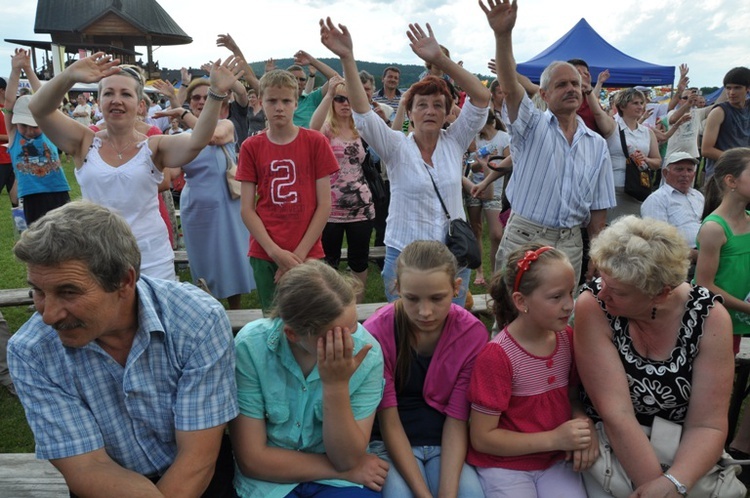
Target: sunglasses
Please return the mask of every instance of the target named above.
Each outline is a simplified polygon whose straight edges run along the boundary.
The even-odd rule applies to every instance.
[[[207,95],[201,95],[195,94],[191,96],[191,101],[196,102],[198,102],[202,100],[207,101]]]
[[[687,96],[683,96],[682,95],[681,100],[688,100],[688,97]]]
[[[298,81],[302,82],[306,82],[307,81],[307,77],[297,77]]]
[[[333,97],[333,101],[339,103],[348,103],[349,101],[348,97],[347,97],[343,95],[337,95]]]

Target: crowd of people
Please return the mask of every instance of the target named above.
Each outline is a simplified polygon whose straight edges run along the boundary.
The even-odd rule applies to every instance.
[[[352,33],[329,18],[319,20],[321,44],[341,60],[342,75],[302,49],[285,71],[270,64],[259,78],[230,34],[218,35],[217,44],[231,53],[203,67],[210,76],[154,84],[166,102],[160,107],[145,93],[143,72],[101,52],[79,59],[43,86],[35,79],[27,51],[16,50],[3,94],[10,160],[28,224],[13,251],[25,265],[37,312],[11,337],[0,314],[0,357],[7,357],[10,377],[0,362],[0,380],[19,396],[35,438],[37,455],[59,468],[73,496],[335,497],[704,496],[745,497],[736,461],[750,461],[750,415],[743,418],[732,441],[726,441],[735,356],[750,328],[750,69],[729,69],[717,104],[706,106],[682,64],[675,97],[666,105],[650,105],[647,88],[620,89],[607,110],[598,99],[609,71],[592,78],[584,59],[550,63],[536,85],[516,72],[512,36],[518,15],[515,1],[482,0],[482,8],[497,45],[490,66],[498,77],[488,87],[452,59],[428,25],[409,24],[408,45],[427,68],[418,82],[401,90],[398,67],[385,68],[382,89],[356,63]],[[462,265],[444,242],[451,220],[467,219],[479,240],[485,217],[491,251],[473,280],[493,298],[493,332],[465,307],[471,269]],[[181,222],[194,284],[176,282],[168,190],[182,181]],[[364,301],[372,240],[386,248],[380,276],[388,303],[359,324],[356,305]],[[254,291],[266,316],[244,326],[234,338],[221,298],[234,310]],[[77,107],[62,104],[75,82],[98,83],[96,110],[80,95]],[[71,202],[60,159],[63,152],[72,159],[83,199]],[[633,196],[629,174],[647,181],[645,200]],[[365,174],[372,167],[382,176],[383,197]],[[34,94],[17,96],[21,74],[28,76]],[[345,238],[350,272],[340,269]],[[239,181],[240,197],[233,195],[227,181]],[[315,89],[316,73],[326,81]]]

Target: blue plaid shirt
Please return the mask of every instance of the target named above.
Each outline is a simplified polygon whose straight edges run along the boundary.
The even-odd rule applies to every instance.
[[[11,374],[35,437],[37,457],[43,459],[65,458],[105,448],[108,455],[121,466],[144,475],[162,474],[174,461],[177,449],[175,431],[195,431],[218,426],[234,418],[238,413],[234,372],[234,347],[231,326],[221,304],[202,291],[191,285],[141,276],[137,284],[138,328],[125,367],[121,366],[94,341],[80,348],[63,347],[54,329],[44,324],[38,312],[9,340],[8,357]]]

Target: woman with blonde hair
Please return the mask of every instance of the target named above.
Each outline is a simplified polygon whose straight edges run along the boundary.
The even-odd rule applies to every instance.
[[[331,194],[332,206],[328,221],[322,233],[322,241],[326,262],[335,268],[339,265],[344,234],[346,235],[348,248],[348,263],[353,273],[365,287],[367,279],[370,240],[375,212],[371,193],[364,177],[362,166],[367,157],[366,147],[354,125],[346,84],[342,78],[334,77],[329,81],[328,90],[311,119],[310,128],[321,131],[330,141],[332,149],[339,163],[339,171],[331,175]],[[364,293],[360,293],[357,300],[361,303]]]
[[[689,248],[675,227],[660,221],[627,216],[619,219],[592,241],[590,256],[602,276],[584,288],[575,305],[574,352],[584,391],[582,398],[587,413],[596,423],[604,454],[584,476],[588,497],[625,496],[708,496],[692,489],[721,459],[727,432],[727,415],[734,370],[731,340],[731,321],[721,298],[704,287],[691,285],[686,282]],[[677,450],[668,454],[657,451],[647,435],[664,426],[675,428],[666,439]],[[725,491],[713,496],[738,496]],[[606,493],[602,485],[612,486],[611,494]]]
[[[174,254],[170,244],[167,229],[158,212],[157,189],[164,177],[163,170],[182,166],[194,158],[211,139],[216,123],[221,101],[241,73],[237,61],[230,57],[224,62],[214,62],[211,69],[209,99],[202,119],[197,123],[194,133],[170,136],[162,135],[147,137],[135,128],[144,85],[142,75],[132,68],[118,65],[119,61],[99,51],[89,57],[78,60],[52,79],[33,96],[29,107],[40,127],[61,150],[72,156],[76,168],[75,172],[84,198],[115,210],[126,218],[137,239],[142,255],[141,272],[152,277],[174,279]],[[58,112],[59,103],[75,82],[91,83],[98,82],[101,108],[108,129],[96,132]]]

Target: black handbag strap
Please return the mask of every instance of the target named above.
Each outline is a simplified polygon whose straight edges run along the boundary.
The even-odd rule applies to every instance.
[[[427,170],[428,175],[430,178],[443,210],[447,218],[450,222],[451,218],[449,212],[447,209],[442,197],[438,189],[434,179],[431,173],[427,164],[423,162],[424,165]]]
[[[623,129],[616,123],[616,125],[618,128],[620,137],[621,145],[625,159],[628,160],[629,156],[627,149],[625,134]]]

